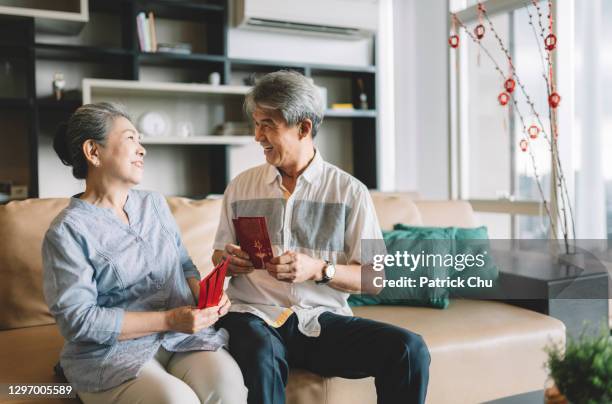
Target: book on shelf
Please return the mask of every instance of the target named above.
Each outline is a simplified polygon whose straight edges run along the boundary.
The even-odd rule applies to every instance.
[[[136,18],[138,38],[141,52],[142,51],[147,51],[147,46],[146,39],[147,35],[145,34],[146,24],[146,18],[143,12],[139,12]]]
[[[352,103],[333,103],[331,107],[332,110],[342,110],[349,111],[354,110],[354,107]]]
[[[154,13],[151,10],[148,14],[148,20],[150,39],[151,51],[156,53],[157,49],[157,45],[158,46],[157,42]]]
[[[179,54],[183,54],[187,55],[192,53],[192,49],[190,44],[184,43],[169,44],[167,43],[159,43],[157,47],[157,52],[163,52]]]
[[[156,52],[158,44],[157,45],[157,40],[155,24],[155,18],[153,12],[149,11],[148,16],[143,12],[139,12],[136,17],[137,21],[137,30],[140,49],[143,52]]]
[[[163,52],[188,55],[192,53],[192,48],[190,43],[158,43],[154,12],[150,11],[147,13],[143,12],[139,12],[136,17],[137,21],[137,30],[139,45],[141,52]]]

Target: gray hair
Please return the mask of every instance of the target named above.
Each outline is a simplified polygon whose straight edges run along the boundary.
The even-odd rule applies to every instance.
[[[258,79],[254,87],[247,93],[244,104],[244,108],[249,120],[257,107],[276,110],[281,113],[287,125],[294,126],[306,119],[310,119],[312,123],[312,136],[315,137],[322,122],[324,114],[324,108],[319,91],[310,79],[295,71],[282,70],[267,74]]]
[[[64,165],[72,166],[73,176],[78,179],[86,179],[88,165],[83,150],[83,146],[84,142],[91,139],[100,144],[105,145],[109,133],[116,118],[123,117],[131,121],[129,116],[122,105],[114,103],[104,102],[89,104],[81,106],[72,114],[67,123],[62,123],[58,128],[54,137],[53,146],[58,156]]]

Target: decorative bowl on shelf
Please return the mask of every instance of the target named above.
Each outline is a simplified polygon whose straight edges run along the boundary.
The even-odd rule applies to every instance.
[[[158,137],[167,136],[170,128],[170,119],[165,113],[156,111],[149,111],[141,115],[138,121],[138,129],[144,136],[153,137]]]

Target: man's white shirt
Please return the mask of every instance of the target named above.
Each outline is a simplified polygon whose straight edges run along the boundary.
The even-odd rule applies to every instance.
[[[282,185],[282,177],[277,168],[267,163],[245,171],[232,180],[224,193],[223,205],[213,249],[224,250],[227,243],[237,244],[232,218],[243,217],[265,216],[274,254],[278,256],[289,250],[341,265],[362,263],[361,240],[383,239],[369,191],[361,182],[332,164],[325,162],[317,149],[313,160],[299,178],[291,196]],[[327,285],[318,285],[313,280],[293,284],[276,280],[264,270],[256,270],[248,274],[231,278],[227,292],[232,304],[230,311],[251,313],[261,318],[273,327],[280,327],[292,313],[297,314],[300,332],[313,337],[320,335],[319,315],[326,311],[344,315],[353,315],[347,303],[348,294],[337,290]]]

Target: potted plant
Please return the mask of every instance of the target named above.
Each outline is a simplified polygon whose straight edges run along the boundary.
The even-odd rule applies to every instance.
[[[578,340],[570,339],[567,346],[553,345],[546,349],[548,354],[547,367],[555,385],[545,391],[547,403],[554,403],[562,402],[560,395],[565,396],[572,404],[591,404],[612,403],[612,338],[608,330],[604,330],[597,336],[587,336],[583,333]]]

